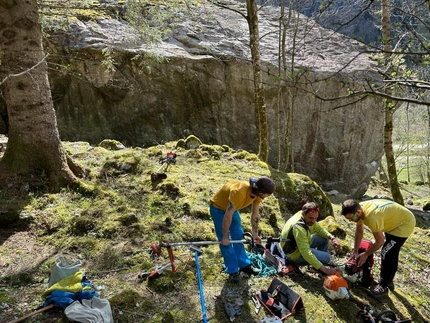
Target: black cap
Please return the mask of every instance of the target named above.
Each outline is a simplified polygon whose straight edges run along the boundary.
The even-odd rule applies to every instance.
[[[263,176],[257,179],[251,178],[250,181],[253,193],[272,194],[275,190],[275,184],[272,179],[266,176]]]

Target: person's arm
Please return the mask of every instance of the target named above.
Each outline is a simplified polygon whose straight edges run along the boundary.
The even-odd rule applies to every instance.
[[[317,226],[316,229],[315,234],[322,237],[323,238],[328,239],[332,242],[333,248],[334,248],[336,252],[340,252],[341,247],[340,245],[340,241],[333,235],[326,230],[326,229],[319,225],[319,223],[315,223],[313,226],[313,227]]]
[[[358,262],[357,264],[358,266],[362,266],[365,262],[368,256],[369,256],[374,253],[381,248],[385,241],[384,235],[382,231],[378,231],[380,232],[373,232],[373,233],[375,240],[371,247],[364,252],[358,255],[357,260],[358,258]]]
[[[233,213],[234,213],[236,209],[230,201],[229,200],[227,208],[225,212],[223,220],[222,225],[223,236],[221,242],[222,245],[228,245],[229,243],[229,231],[232,220]]]
[[[357,259],[358,255],[358,251],[361,241],[363,237],[364,228],[364,224],[357,224],[356,226],[354,242],[354,248],[353,252],[351,256],[351,259]]]
[[[323,265],[313,253],[312,253],[307,236],[306,230],[298,227],[292,228],[295,239],[296,239],[297,247],[300,253],[304,260],[316,269],[321,271],[327,275],[331,275],[338,272],[337,268],[333,268]]]
[[[251,215],[251,222],[252,234],[254,242],[254,243],[261,244],[261,240],[258,234],[258,230],[260,219],[259,208],[259,204],[254,202],[253,204],[252,202]]]

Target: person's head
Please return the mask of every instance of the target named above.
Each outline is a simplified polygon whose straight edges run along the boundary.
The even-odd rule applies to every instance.
[[[275,188],[275,184],[272,179],[266,176],[263,176],[257,179],[251,177],[249,181],[251,189],[251,194],[258,196],[261,198],[264,198],[269,196],[274,192]]]
[[[363,214],[360,204],[356,201],[352,199],[348,199],[342,203],[341,214],[342,215],[347,219],[351,221],[356,222],[362,218]]]
[[[313,224],[317,222],[319,211],[319,209],[316,203],[312,202],[306,202],[302,207],[302,216],[304,221],[308,226],[312,226]]]

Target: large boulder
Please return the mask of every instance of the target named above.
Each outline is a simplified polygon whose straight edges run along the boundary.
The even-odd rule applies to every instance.
[[[125,21],[105,18],[95,21],[77,21],[68,32],[55,35],[50,39],[49,50],[59,54],[48,57],[49,61],[66,67],[49,72],[61,139],[71,141],[87,141],[95,144],[107,138],[118,140],[129,146],[146,146],[187,137],[190,133],[211,144],[226,144],[237,149],[241,148],[258,153],[258,134],[254,102],[254,97],[247,22],[237,13],[206,5],[193,8],[192,14],[183,14],[173,34],[157,47],[145,46],[142,40]],[[347,99],[333,101],[316,99],[311,93],[316,91],[326,98],[345,96],[348,88],[358,86],[371,75],[375,65],[364,53],[366,49],[361,43],[323,28],[301,15],[292,21],[287,34],[286,50],[289,70],[294,56],[295,79],[289,81],[286,88],[278,89],[278,44],[279,8],[266,7],[260,11],[261,55],[269,130],[269,164],[275,167],[285,164],[285,132],[293,130],[294,167],[285,170],[306,174],[326,190],[335,189],[356,197],[365,193],[371,177],[378,168],[383,151],[383,106],[382,101],[371,97],[346,105]],[[159,59],[149,59],[148,55],[158,55]],[[287,120],[293,120],[292,126],[287,128]],[[111,49],[110,56],[106,56],[106,48]],[[289,111],[293,111],[293,118],[287,117]]]

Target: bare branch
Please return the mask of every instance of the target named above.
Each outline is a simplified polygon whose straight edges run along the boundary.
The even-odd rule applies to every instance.
[[[23,71],[19,73],[15,74],[11,74],[7,75],[4,79],[0,81],[0,85],[1,85],[9,79],[9,78],[14,77],[20,76],[25,74],[38,67],[42,62],[46,61],[46,59],[49,55],[49,53],[45,55],[45,57],[36,64],[30,68]]]

